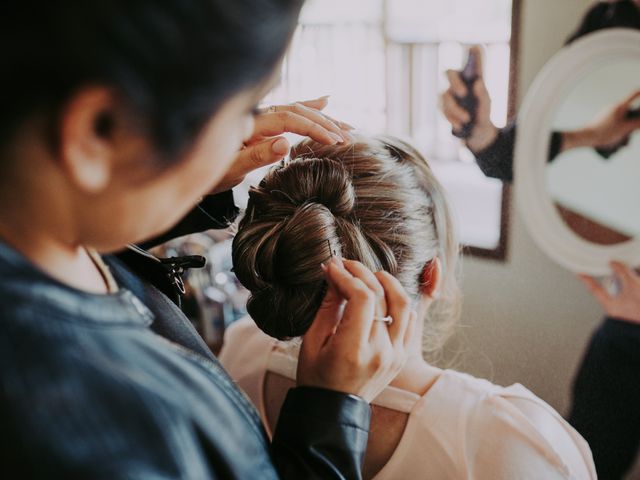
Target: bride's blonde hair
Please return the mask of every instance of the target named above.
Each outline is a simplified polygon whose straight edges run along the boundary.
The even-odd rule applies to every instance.
[[[413,147],[395,138],[378,136],[373,138],[358,137],[353,144],[328,146],[307,140],[293,147],[290,159],[272,168],[258,186],[250,189],[248,205],[233,242],[233,266],[238,279],[252,293],[246,308],[256,324],[268,335],[282,339],[303,335],[313,321],[326,290],[326,283],[320,265],[334,255],[359,261],[374,271],[385,270],[397,278],[412,298],[418,299],[423,289],[423,270],[437,257],[441,265],[440,286],[425,323],[425,353],[433,353],[440,348],[458,317],[459,301],[456,268],[459,252],[444,191],[424,159]]]

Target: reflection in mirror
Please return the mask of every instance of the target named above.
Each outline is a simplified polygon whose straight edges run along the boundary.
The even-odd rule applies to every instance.
[[[621,61],[607,63],[593,70],[579,81],[559,106],[552,127],[549,163],[546,168],[548,189],[557,211],[566,224],[578,235],[589,242],[604,245],[612,245],[622,243],[640,235],[640,216],[637,211],[640,200],[640,189],[637,184],[640,177],[640,64]]]

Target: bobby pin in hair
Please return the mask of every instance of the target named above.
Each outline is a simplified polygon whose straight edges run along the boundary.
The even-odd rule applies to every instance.
[[[325,240],[327,241],[328,246],[330,254],[330,258],[332,258],[337,255],[334,249],[333,250],[331,244],[330,239]]]

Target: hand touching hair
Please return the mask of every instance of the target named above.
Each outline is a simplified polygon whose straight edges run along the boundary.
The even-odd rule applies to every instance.
[[[384,137],[368,138],[359,137],[353,144],[326,146],[310,141],[303,142],[292,149],[291,160],[283,162],[269,171],[258,187],[250,189],[248,206],[233,243],[233,265],[238,279],[252,293],[246,309],[263,332],[277,338],[303,336],[313,320],[326,290],[325,278],[320,266],[334,255],[359,261],[373,271],[384,270],[396,277],[412,298],[417,299],[425,289],[422,273],[436,257],[440,261],[442,272],[438,296],[430,311],[447,309],[442,321],[427,322],[426,334],[437,342],[430,341],[427,350],[437,348],[448,327],[456,318],[457,290],[454,272],[457,255],[457,248],[443,192],[424,159],[415,149],[396,139]]]

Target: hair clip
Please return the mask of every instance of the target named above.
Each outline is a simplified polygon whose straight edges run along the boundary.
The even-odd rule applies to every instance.
[[[332,249],[331,243],[329,239],[327,239],[328,249],[329,247],[330,257],[338,256],[337,255],[334,249]]]

